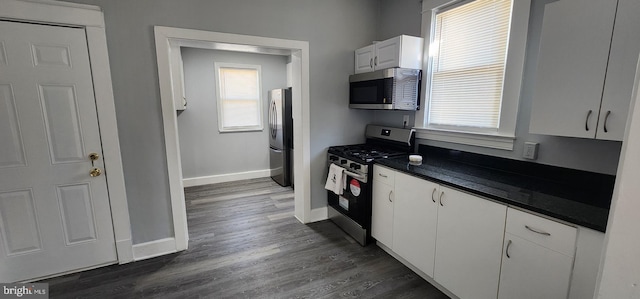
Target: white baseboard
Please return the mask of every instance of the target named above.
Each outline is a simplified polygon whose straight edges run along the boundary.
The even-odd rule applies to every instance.
[[[312,222],[316,222],[329,219],[328,218],[328,212],[327,207],[324,207],[320,208],[312,209],[311,212],[310,223]]]
[[[219,183],[241,180],[268,177],[270,176],[270,172],[269,168],[264,170],[260,170],[243,172],[227,174],[207,176],[198,177],[190,178],[184,178],[183,183],[184,187],[188,187]]]
[[[138,261],[177,252],[176,247],[176,242],[174,238],[167,238],[133,245],[133,260]]]
[[[131,262],[134,261],[132,240],[131,239],[127,239],[125,240],[120,240],[116,241],[116,247],[118,259],[118,264],[123,264]]]

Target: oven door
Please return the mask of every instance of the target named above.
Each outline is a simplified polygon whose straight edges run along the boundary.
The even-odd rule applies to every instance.
[[[347,174],[346,187],[342,195],[338,195],[328,190],[328,205],[355,221],[367,230],[370,228],[371,216],[371,187],[366,178],[357,177]]]

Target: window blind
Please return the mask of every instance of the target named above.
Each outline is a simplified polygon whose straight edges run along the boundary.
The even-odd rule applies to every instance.
[[[260,114],[259,79],[259,73],[257,69],[232,68],[226,67],[219,67],[219,98],[221,110],[218,115],[222,120],[221,124],[224,129],[259,127],[261,119]]]
[[[429,98],[429,125],[456,126],[497,129],[499,125],[502,93],[511,10],[511,0],[474,0],[435,13],[433,40],[430,49],[431,62]]]

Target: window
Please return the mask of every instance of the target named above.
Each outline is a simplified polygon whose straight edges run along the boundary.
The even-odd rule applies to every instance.
[[[255,131],[263,129],[262,119],[261,82],[260,83],[261,73],[260,66],[222,63],[215,63],[217,79],[217,96],[218,118],[219,132]]]
[[[429,41],[428,54],[424,67],[427,71],[424,96],[427,107],[426,111],[418,114],[418,119],[423,119],[424,127],[417,137],[443,141],[507,149],[512,150],[520,92],[530,1],[500,0],[476,0],[456,1],[442,4],[442,0],[424,0],[423,5],[423,17],[428,19],[425,39]]]

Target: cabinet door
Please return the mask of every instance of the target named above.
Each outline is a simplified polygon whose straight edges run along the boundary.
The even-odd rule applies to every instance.
[[[370,45],[356,50],[355,53],[355,73],[362,73],[369,72],[373,71],[374,67],[374,58],[375,54],[374,53],[375,49],[374,45]]]
[[[393,227],[394,205],[393,201],[394,195],[394,190],[392,186],[380,182],[376,180],[373,180],[372,218],[371,235],[379,242],[390,248],[393,248]]]
[[[438,210],[436,252],[434,276],[434,280],[461,298],[472,298],[477,299],[497,297],[506,213],[507,207],[469,194],[441,186],[442,198],[442,203]]]
[[[435,252],[437,217],[437,207],[438,185],[434,183],[401,173],[397,173],[395,177],[395,191],[393,235],[393,250],[406,260],[428,275],[433,277],[433,271]]]
[[[573,263],[573,258],[541,246],[506,232],[505,237],[504,253],[502,263],[502,271],[500,281],[499,299],[521,298],[526,299],[555,299],[567,298]]]
[[[544,12],[531,114],[530,133],[589,138],[595,137],[613,28],[617,0],[560,0],[546,4]]]
[[[612,40],[605,84],[598,127],[596,135],[597,139],[622,141],[623,140],[633,87],[637,61],[640,50],[640,8],[640,0],[619,0]]]
[[[400,65],[401,41],[401,36],[400,36],[376,43],[375,46],[374,69],[384,69],[388,68],[397,67]]]

